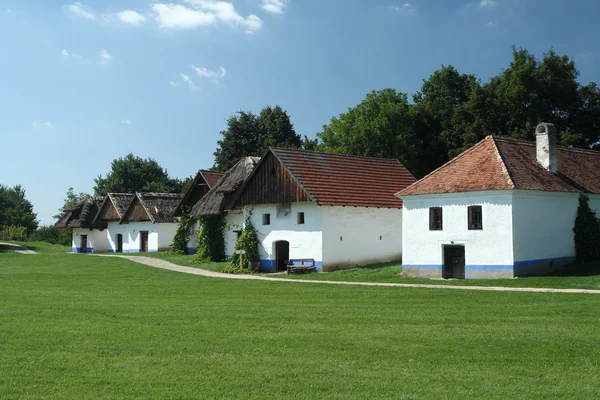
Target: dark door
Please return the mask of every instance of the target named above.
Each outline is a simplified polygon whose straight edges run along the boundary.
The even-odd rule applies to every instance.
[[[285,241],[276,242],[276,253],[277,271],[283,271],[287,270],[287,262],[289,259],[289,242]]]
[[[444,261],[443,278],[448,279],[452,278],[457,279],[465,279],[465,246],[444,246],[443,251]]]
[[[87,253],[88,242],[87,241],[87,235],[81,235],[81,253]]]
[[[147,252],[148,250],[148,232],[141,232],[140,235],[141,233],[140,251],[143,252]]]
[[[123,239],[122,234],[118,234],[117,237],[117,253],[122,253],[123,251]]]

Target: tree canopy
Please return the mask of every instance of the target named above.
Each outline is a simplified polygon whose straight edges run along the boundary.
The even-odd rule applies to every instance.
[[[95,179],[94,192],[96,196],[104,196],[108,193],[124,193],[147,192],[178,193],[182,192],[183,182],[176,178],[170,178],[166,170],[161,167],[158,162],[150,158],[143,158],[135,156],[131,153],[124,157],[112,161],[111,170],[106,176],[99,176]]]
[[[288,114],[279,106],[267,106],[261,110],[260,114],[256,115],[251,112],[239,111],[227,120],[227,129],[221,132],[222,137],[214,154],[215,158],[214,169],[221,171],[225,171],[232,167],[240,158],[247,156],[261,156],[271,147],[293,147],[298,148],[302,146],[302,140],[295,130]]]
[[[52,218],[58,219],[63,215],[63,210],[75,206],[90,196],[86,193],[80,193],[76,194],[71,186],[67,191],[63,206],[59,209],[59,213]]]
[[[33,205],[26,197],[26,191],[20,184],[10,188],[0,184],[0,226],[18,226],[26,228],[29,233],[38,228],[37,214],[33,212]]]
[[[319,150],[368,156],[398,158],[416,177],[421,177],[476,143],[488,134],[533,140],[535,126],[542,121],[555,124],[559,131],[561,144],[581,148],[598,147],[600,142],[600,90],[594,82],[582,86],[578,81],[579,73],[572,59],[557,54],[551,49],[540,60],[526,50],[513,47],[511,64],[484,84],[473,75],[460,73],[454,66],[443,66],[423,82],[421,89],[409,103],[407,94],[388,89],[370,92],[361,103],[332,120],[317,135],[320,143],[315,147]]]

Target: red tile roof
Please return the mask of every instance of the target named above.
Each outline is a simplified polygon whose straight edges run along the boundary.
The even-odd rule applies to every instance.
[[[557,192],[579,192],[600,194],[600,152],[595,151],[558,147],[558,173],[554,174],[543,168],[537,161],[535,143],[516,139],[489,136],[444,165],[409,187],[396,194],[401,197],[411,195],[496,190],[533,190]]]
[[[393,194],[416,181],[412,174],[397,160],[364,157],[307,151],[294,149],[272,148],[271,151],[290,173],[306,192],[311,199],[321,205],[351,206],[393,208],[402,208],[402,202]]]
[[[214,187],[224,174],[223,172],[219,172],[202,170],[201,169],[200,173],[210,188]]]

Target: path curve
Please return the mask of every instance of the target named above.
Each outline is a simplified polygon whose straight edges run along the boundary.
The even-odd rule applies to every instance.
[[[4,247],[6,249],[12,251],[14,251],[21,254],[40,254],[36,252],[27,248],[16,244],[0,242],[0,248]]]
[[[254,280],[274,282],[308,283],[315,284],[343,285],[362,286],[389,287],[414,288],[442,289],[459,290],[488,291],[517,292],[552,293],[600,294],[600,290],[584,289],[570,289],[536,288],[502,287],[443,285],[421,284],[391,283],[367,282],[330,281],[278,278],[253,275],[241,275],[227,274],[196,268],[181,266],[172,263],[161,259],[139,256],[100,255],[104,257],[117,257],[133,261],[137,263],[156,268],[206,277],[242,280]]]

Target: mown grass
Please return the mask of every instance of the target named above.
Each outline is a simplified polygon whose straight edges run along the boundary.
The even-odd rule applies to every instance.
[[[600,367],[598,296],[591,295],[482,292],[310,285],[280,282],[238,281],[204,278],[145,267],[123,259],[52,253],[40,256],[12,254],[0,255],[0,397],[9,399],[190,398],[301,398],[500,399],[597,398]]]

